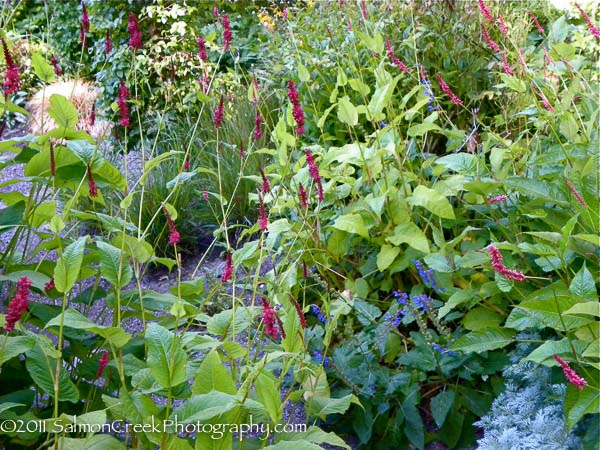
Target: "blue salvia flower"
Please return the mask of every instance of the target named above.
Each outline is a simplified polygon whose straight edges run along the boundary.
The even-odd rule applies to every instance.
[[[425,94],[428,98],[428,110],[431,111],[438,109],[432,106],[435,98],[433,93],[431,89],[431,82],[425,78],[424,77],[421,79],[421,83],[424,87],[424,90]]]
[[[427,286],[431,288],[436,291],[445,292],[445,288],[443,287],[439,288],[435,275],[434,269],[425,269],[422,263],[418,260],[414,260],[412,261],[415,266],[417,270],[419,275],[425,284]]]
[[[441,354],[447,354],[450,356],[454,356],[455,354],[455,352],[451,350],[449,350],[443,347],[436,343],[435,342],[432,346],[433,349],[437,351]]]
[[[423,313],[426,313],[428,308],[428,304],[431,300],[431,298],[425,294],[420,294],[422,295],[414,296],[411,298],[413,302],[417,307],[421,309]]]
[[[329,362],[329,358],[327,357],[323,358],[323,353],[318,350],[316,350],[313,352],[313,356],[316,362],[320,364],[321,363],[323,363],[323,365],[326,369],[328,366]]]
[[[312,312],[317,316],[318,320],[324,324],[327,322],[327,318],[321,312],[320,308],[316,305],[313,304],[311,307]]]
[[[408,300],[408,294],[407,294],[404,292],[395,291],[394,290],[393,295],[397,300],[399,305],[406,305]]]
[[[380,124],[380,128],[384,128],[388,125],[385,121],[381,121]]]

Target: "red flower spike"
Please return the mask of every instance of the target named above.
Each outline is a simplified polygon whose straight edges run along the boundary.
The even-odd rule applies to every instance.
[[[579,204],[583,207],[586,207],[587,205],[585,201],[579,192],[578,192],[574,186],[569,180],[565,179],[565,182],[568,188],[576,199]]]
[[[549,112],[554,113],[555,111],[543,93],[540,91],[538,94],[542,103],[542,104]]]
[[[264,172],[260,167],[259,170],[262,179],[261,190],[265,194],[270,192],[270,185],[268,180]]]
[[[169,245],[175,245],[179,243],[180,239],[180,235],[176,228],[176,227],[166,207],[163,207],[163,209],[169,230]]]
[[[15,296],[8,305],[5,321],[5,329],[8,333],[14,330],[14,325],[22,318],[23,314],[27,311],[29,303],[29,290],[32,284],[31,280],[26,276],[20,278],[17,283],[17,292]]]
[[[95,125],[96,115],[96,105],[94,102],[92,105],[92,108],[90,112],[89,121],[89,126],[92,127]]]
[[[307,322],[304,314],[300,305],[296,299],[290,295],[290,298],[295,308],[300,321],[300,324],[302,328],[307,328]]]
[[[307,207],[308,205],[307,193],[302,184],[299,184],[298,191],[298,195],[301,208],[302,207]]]
[[[510,76],[514,75],[513,74],[513,73],[508,62],[507,57],[506,51],[504,51],[502,52],[503,64],[503,69],[505,73],[506,74]]]
[[[135,50],[143,47],[142,41],[142,37],[138,22],[136,17],[134,13],[130,12],[128,15],[128,30],[130,35],[129,44],[130,47]]]
[[[275,311],[264,296],[261,301],[263,310],[262,313],[262,320],[264,324],[265,328],[265,334],[271,337],[276,340],[279,338],[279,331],[276,325],[276,315]]]
[[[190,164],[189,155],[188,155],[184,158],[183,169],[183,170],[187,170],[186,171],[190,169]]]
[[[216,3],[213,9],[213,13],[216,19],[219,19],[220,15],[219,11],[218,6]]]
[[[366,0],[361,0],[361,13],[364,20],[368,20],[368,16],[366,6]]]
[[[223,283],[227,282],[231,280],[233,276],[233,271],[232,256],[230,252],[226,252],[226,263],[224,271],[221,279]]]
[[[490,38],[490,37],[485,27],[482,24],[482,34],[487,44],[491,47],[494,52],[498,53],[500,52],[500,48],[498,44]]]
[[[508,31],[502,15],[498,15],[498,26],[503,35],[507,35],[508,33]]]
[[[385,43],[386,48],[387,50],[387,54],[390,59],[402,72],[406,72],[407,68],[405,64],[398,58],[394,55],[390,42],[388,38],[386,38]]]
[[[232,34],[229,20],[227,14],[222,14],[221,19],[223,27],[223,51],[225,52],[229,50],[231,41],[232,41]]]
[[[592,20],[586,12],[586,11],[581,8],[579,4],[575,3],[575,5],[578,10],[584,19],[587,25],[591,35],[596,38],[600,38],[600,31],[595,25]]]
[[[110,33],[107,29],[105,41],[105,54],[110,54],[113,48],[112,42],[110,37]]]
[[[54,145],[51,141],[50,144],[50,172],[51,176],[55,176],[56,174],[55,154],[54,151]]]
[[[202,36],[199,36],[197,40],[199,55],[200,59],[205,63],[208,59],[205,43],[205,42]]]
[[[492,204],[502,202],[508,199],[506,195],[500,195],[488,199],[487,202],[488,204]]]
[[[297,127],[295,131],[297,135],[301,135],[305,133],[304,126],[305,119],[304,118],[304,112],[300,104],[299,99],[299,95],[296,89],[294,81],[287,81],[288,91],[287,95],[293,107],[292,114],[296,123]]]
[[[97,197],[98,195],[98,190],[93,177],[92,170],[90,164],[88,164],[86,173],[87,173],[88,182],[89,196],[92,197]]]
[[[503,264],[503,259],[502,255],[498,249],[495,246],[491,245],[488,248],[490,255],[492,266],[494,270],[505,278],[510,280],[521,281],[525,280],[524,274],[515,270],[509,269]]]
[[[258,194],[259,204],[259,227],[262,232],[267,231],[268,227],[268,218],[266,214],[264,202],[262,197],[260,193]]]
[[[478,0],[478,3],[480,11],[484,18],[489,22],[494,22],[494,19],[492,14],[490,10],[485,3],[484,0]]]
[[[120,119],[120,125],[127,128],[130,124],[129,111],[128,107],[127,100],[130,96],[130,94],[123,80],[121,80],[120,85],[118,92],[118,96],[117,101],[119,111]]]
[[[108,357],[109,353],[109,351],[108,350],[104,350],[101,357],[99,361],[99,367],[97,372],[96,377],[99,378],[102,376],[103,372],[109,361]]]
[[[90,22],[89,17],[85,3],[83,1],[82,2],[81,1],[82,9],[81,27],[84,33],[89,33],[90,29]]]
[[[63,74],[62,70],[58,64],[58,61],[56,57],[52,55],[51,59],[51,63],[53,67],[55,75],[57,76],[61,76]]]
[[[453,103],[458,106],[458,105],[462,105],[463,102],[455,95],[441,77],[442,76],[438,75],[437,74],[436,79],[440,87],[444,93],[448,95]]]
[[[5,73],[5,81],[3,87],[6,95],[14,94],[18,91],[19,87],[20,78],[18,66],[14,62],[10,53],[7,45],[4,39],[1,39],[6,66]]]
[[[543,35],[545,34],[544,30],[541,26],[537,18],[532,12],[528,12],[528,13],[534,22],[535,25],[539,33]]]
[[[222,94],[220,98],[219,104],[214,114],[213,121],[215,128],[220,128],[224,118],[224,99]]]
[[[261,139],[262,135],[262,127],[263,119],[259,111],[257,110],[256,109],[255,118],[255,127],[253,135],[254,141],[258,141]]]
[[[55,288],[55,285],[54,278],[50,278],[50,279],[44,286],[44,291],[47,292],[48,292]]]
[[[571,366],[556,354],[554,354],[553,357],[558,363],[561,367],[565,376],[569,382],[580,390],[581,390],[588,384],[586,380],[578,375],[576,371],[570,367]]]

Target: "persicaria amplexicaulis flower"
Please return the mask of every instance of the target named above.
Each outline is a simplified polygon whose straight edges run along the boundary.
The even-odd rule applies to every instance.
[[[8,305],[5,321],[5,329],[8,333],[14,330],[14,326],[21,318],[23,314],[27,311],[29,303],[29,290],[32,284],[31,280],[26,276],[20,278],[17,282],[17,292],[15,296]]]
[[[51,59],[51,63],[53,67],[55,75],[59,76],[63,74],[62,70],[58,64],[58,61],[56,57],[52,55]]]
[[[142,41],[142,37],[138,22],[136,17],[134,13],[130,12],[128,15],[128,29],[130,36],[129,42],[129,46],[134,49],[141,49],[143,46]]]
[[[99,379],[102,375],[106,366],[107,366],[109,360],[108,359],[109,352],[108,350],[104,350],[101,357],[99,361],[99,365],[96,376]]]
[[[93,177],[92,170],[90,164],[88,164],[86,174],[87,172],[88,183],[89,197],[94,197],[98,196],[98,190]]]
[[[527,67],[527,66],[525,61],[524,50],[520,48],[519,49],[518,51],[519,55],[519,63],[525,70]]]
[[[298,302],[294,297],[290,295],[290,298],[295,308],[300,321],[300,324],[302,328],[307,328],[307,322],[305,316],[299,303]]]
[[[489,245],[488,249],[492,265],[495,271],[501,275],[505,278],[510,280],[521,281],[525,280],[524,274],[520,272],[515,270],[509,269],[503,264],[503,258],[501,253],[498,248],[493,245]]]
[[[297,127],[295,131],[298,135],[304,134],[304,112],[300,104],[299,99],[299,95],[296,89],[294,81],[287,81],[288,91],[287,95],[293,107],[292,114],[296,123]]]
[[[315,182],[317,186],[318,198],[319,202],[324,200],[324,196],[321,177],[320,176],[319,170],[314,158],[314,156],[310,150],[306,149],[305,151],[306,159],[309,170],[309,175],[311,179]]]
[[[543,44],[542,43],[542,47],[544,54],[544,58],[546,62],[546,63],[551,64],[555,63],[554,62],[550,56],[550,55],[545,45]]]
[[[574,196],[579,204],[584,207],[588,206],[587,205],[580,193],[578,192],[574,186],[569,180],[565,179],[565,182],[567,186]]]
[[[481,13],[487,21],[491,22],[495,22],[491,12],[485,3],[484,0],[478,0],[478,2],[479,8]]]
[[[94,102],[92,105],[92,108],[90,112],[89,121],[89,126],[92,127],[95,125],[96,115],[96,105]]]
[[[592,20],[586,12],[586,11],[581,8],[579,4],[575,3],[576,8],[577,8],[584,19],[587,25],[591,35],[596,38],[600,38],[600,31],[595,25]]]
[[[507,59],[507,55],[506,51],[504,51],[502,52],[503,64],[503,69],[505,73],[506,74],[510,76],[514,75],[513,74]]]
[[[262,179],[261,190],[264,193],[269,193],[270,191],[270,185],[268,180],[264,172],[260,167],[259,170]]]
[[[503,35],[507,35],[507,28],[503,18],[502,15],[498,15],[498,26]]]
[[[81,2],[82,8],[81,29],[82,29],[84,33],[89,33],[90,29],[90,22],[89,17],[85,3],[83,1]]]
[[[105,54],[110,54],[113,48],[112,42],[110,37],[110,33],[107,29],[105,41]]]
[[[540,91],[538,94],[542,103],[542,104],[549,112],[554,113],[555,111],[543,93]]]
[[[4,39],[1,39],[6,67],[5,72],[5,81],[3,87],[4,87],[5,95],[13,94],[17,92],[19,87],[20,78],[18,66],[14,62],[10,53],[7,45]]]
[[[233,269],[232,256],[229,250],[226,254],[226,258],[225,267],[222,275],[221,280],[223,283],[227,282],[231,280],[233,276]]]
[[[406,66],[400,59],[395,56],[390,42],[388,38],[385,39],[385,44],[387,52],[387,54],[390,59],[402,72],[406,72],[407,71],[407,67]]]
[[[528,13],[534,22],[539,33],[543,35],[545,34],[544,30],[541,26],[537,18],[533,13],[529,11]]]
[[[271,337],[276,340],[279,338],[279,331],[276,324],[277,320],[276,317],[276,313],[269,303],[266,298],[263,297],[261,302],[263,310],[262,313],[262,320],[264,324],[265,328],[265,334]]]
[[[456,96],[445,82],[441,77],[442,76],[438,75],[437,74],[436,79],[440,87],[445,94],[449,96],[452,102],[456,105],[462,105],[463,102]]]
[[[221,19],[223,27],[223,51],[228,51],[232,40],[232,33],[229,20],[227,14],[222,14]]]
[[[253,135],[254,141],[257,141],[261,139],[262,135],[262,127],[263,119],[259,111],[257,110],[256,109],[255,118],[255,127]]]
[[[199,51],[199,56],[202,61],[206,62],[208,59],[205,43],[205,42],[202,36],[199,36],[197,40],[198,47]]]
[[[259,202],[259,227],[262,232],[267,231],[268,225],[268,218],[266,214],[264,202],[261,194],[259,192],[258,196]]]
[[[186,171],[190,169],[190,160],[189,155],[186,155],[184,159],[183,168]]]
[[[54,145],[51,141],[50,144],[50,172],[51,176],[55,176],[56,174],[55,154],[54,153]]]
[[[224,118],[224,99],[222,94],[217,108],[214,114],[213,121],[215,128],[220,128]]]
[[[299,184],[298,191],[298,195],[301,208],[302,207],[307,207],[308,205],[307,193],[305,189],[302,184]]]
[[[219,19],[220,15],[219,11],[218,6],[216,3],[213,9],[214,18]]]
[[[127,100],[130,96],[130,93],[123,80],[121,80],[120,85],[118,92],[117,103],[119,111],[120,119],[120,125],[127,128],[130,124],[129,111],[128,107]]]
[[[169,230],[169,244],[171,245],[175,245],[179,243],[180,239],[180,235],[176,228],[176,227],[173,220],[166,207],[163,207],[163,211],[166,219]]]
[[[44,291],[47,292],[48,292],[55,288],[55,285],[54,278],[50,278],[50,279],[44,286]]]
[[[571,366],[556,354],[554,354],[553,357],[558,363],[561,367],[565,376],[569,382],[580,390],[581,390],[588,384],[586,380],[578,375],[576,371],[570,367]]]
[[[484,38],[484,39],[492,49],[496,53],[500,52],[500,48],[498,44],[490,38],[490,37],[485,27],[485,26],[482,25],[482,34]]]
[[[362,15],[364,20],[367,20],[368,16],[366,6],[366,0],[361,0],[361,13]]]
[[[487,202],[488,204],[492,204],[502,202],[506,200],[507,200],[507,195],[500,195],[488,199]]]

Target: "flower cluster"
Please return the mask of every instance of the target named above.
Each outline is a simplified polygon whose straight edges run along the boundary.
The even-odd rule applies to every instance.
[[[29,290],[32,284],[31,280],[26,276],[20,278],[17,282],[17,292],[15,296],[11,301],[8,306],[6,317],[5,331],[10,332],[14,330],[14,326],[21,318],[23,314],[27,311],[29,303]]]
[[[64,73],[58,64],[58,61],[56,57],[52,55],[51,59],[51,63],[53,67],[55,75],[58,76],[62,75]]]
[[[311,304],[311,311],[317,316],[318,320],[324,324],[328,321],[327,320],[326,315],[322,314],[321,310],[317,305],[313,304],[312,306]]]
[[[180,235],[176,228],[176,227],[173,220],[166,207],[163,207],[163,211],[166,219],[169,230],[169,245],[175,245],[179,243],[180,239]]]
[[[558,363],[561,367],[565,376],[570,383],[575,386],[580,390],[581,390],[588,384],[586,380],[579,376],[575,370],[570,367],[568,363],[567,363],[555,353],[553,356]]]
[[[388,312],[385,314],[384,319],[386,322],[390,323],[393,328],[397,328],[400,324],[401,321],[406,313],[406,309],[401,309],[403,310],[398,310],[394,316],[392,318],[392,315]]]
[[[233,276],[233,269],[232,256],[229,250],[226,254],[226,262],[224,271],[222,275],[221,280],[223,283],[227,282],[231,280]]]
[[[579,4],[575,3],[575,5],[578,10],[584,19],[587,25],[591,35],[596,38],[600,38],[600,31],[595,25],[592,20],[586,12],[586,11],[581,8]]]
[[[432,302],[432,298],[425,294],[419,294],[421,295],[412,296],[411,299],[417,308],[421,309],[422,312],[425,313],[427,312]]]
[[[406,72],[407,71],[407,67],[406,66],[400,59],[395,56],[390,42],[388,38],[385,38],[385,43],[387,54],[390,59],[402,72]]]
[[[452,102],[456,105],[462,105],[463,102],[453,93],[449,87],[441,77],[442,76],[438,75],[437,74],[436,79],[440,87],[445,94],[449,96]]]
[[[420,277],[422,279],[426,286],[431,288],[436,291],[438,290],[437,278],[435,278],[435,274],[433,269],[425,269],[422,263],[418,260],[412,260],[412,262],[415,266]],[[441,292],[445,292],[445,288],[443,286],[440,290]]]
[[[253,135],[254,141],[258,141],[261,139],[262,135],[262,127],[263,119],[260,113],[257,108],[255,115],[255,127]]]
[[[222,14],[221,19],[223,27],[223,51],[225,52],[229,50],[230,44],[232,40],[232,33],[229,20],[227,14]]]
[[[107,55],[111,53],[113,48],[112,42],[110,37],[110,33],[107,29],[106,33],[105,44],[105,50],[104,50]]]
[[[108,350],[104,350],[101,357],[99,361],[99,366],[96,375],[97,378],[100,378],[102,375],[106,366],[107,366],[109,360],[108,359],[109,352]]]
[[[317,186],[318,195],[318,199],[321,203],[324,199],[324,195],[322,183],[318,167],[315,162],[314,156],[310,150],[306,149],[305,151],[306,159],[309,170],[309,175],[311,179],[315,182]]]
[[[265,334],[270,336],[276,340],[279,338],[279,331],[276,324],[277,323],[276,314],[275,310],[271,306],[264,296],[262,299],[262,309],[263,307],[262,315],[262,319],[265,326]]]
[[[205,42],[202,36],[199,36],[197,40],[199,55],[200,59],[205,63],[208,59],[205,43]]]
[[[498,53],[500,52],[500,48],[498,44],[490,38],[490,37],[484,25],[482,25],[481,30],[482,30],[482,34],[487,44],[491,47],[494,52]]]
[[[55,288],[55,285],[54,278],[50,278],[50,279],[44,286],[44,291],[47,292],[48,292]]]
[[[495,21],[490,10],[483,0],[478,0],[478,2],[479,8],[481,13],[487,21],[491,23]]]
[[[507,59],[507,55],[506,51],[504,51],[502,52],[503,64],[503,69],[506,75],[512,76],[513,74],[512,69],[511,69]]]
[[[268,218],[266,214],[265,208],[264,201],[261,194],[259,193],[258,197],[259,201],[259,227],[262,232],[267,231],[268,227]]]
[[[326,369],[329,365],[329,357],[324,357],[322,352],[318,350],[313,351],[313,356],[316,362],[320,364],[321,364],[321,362]]]
[[[528,13],[534,22],[539,33],[543,35],[545,34],[544,30],[541,26],[537,18],[533,13],[529,11]]]
[[[361,13],[362,15],[364,20],[367,20],[368,18],[367,10],[366,5],[366,0],[361,0],[361,6],[360,4],[361,9]]]
[[[302,328],[307,328],[307,322],[304,314],[300,305],[296,299],[290,295],[291,300],[295,308],[300,321],[300,324]]]
[[[308,205],[307,193],[305,189],[302,184],[299,184],[298,189],[298,195],[301,208],[302,207],[307,207]]]
[[[4,87],[5,95],[13,94],[17,92],[19,87],[20,78],[18,66],[14,62],[4,39],[1,39],[6,67],[5,72],[5,81],[3,87]]]
[[[431,89],[431,83],[430,81],[426,79],[425,75],[423,74],[421,78],[421,84],[423,85],[425,94],[428,98],[428,110],[431,111],[435,110],[436,108],[432,106],[434,104],[435,98],[433,93]]]
[[[503,264],[503,258],[501,253],[498,248],[493,245],[489,245],[488,250],[490,255],[492,266],[495,271],[507,279],[511,280],[520,281],[524,281],[525,277],[523,273],[515,270],[509,269]]]
[[[270,184],[263,170],[264,169],[259,168],[259,171],[262,179],[261,190],[265,194],[270,192]]]
[[[579,204],[584,207],[588,206],[587,205],[585,201],[581,195],[576,189],[572,183],[569,180],[565,179],[565,182],[567,186],[574,196]]]
[[[538,94],[542,103],[542,104],[549,112],[554,113],[555,111],[543,93],[540,91]]]
[[[498,26],[503,35],[507,35],[508,31],[502,15],[498,15]]]
[[[437,351],[441,354],[447,354],[450,356],[454,356],[455,354],[455,352],[446,348],[443,347],[436,343],[435,342],[432,346],[433,349]]]
[[[500,195],[488,199],[487,202],[488,204],[492,204],[502,202],[507,200],[507,195]]]
[[[117,103],[119,111],[120,121],[120,125],[127,128],[130,124],[129,111],[127,100],[130,96],[130,93],[128,89],[123,80],[121,80],[120,85],[118,92]]]
[[[88,164],[86,174],[87,174],[89,195],[91,197],[97,197],[98,195],[98,191],[97,186],[95,182],[90,164]]]
[[[128,29],[130,36],[129,42],[129,46],[133,49],[141,49],[143,46],[142,41],[142,37],[136,17],[134,13],[130,12],[128,16]]]
[[[221,95],[219,103],[217,108],[214,114],[213,121],[215,128],[220,128],[224,118],[224,102],[223,95]]]
[[[293,107],[292,114],[296,123],[297,127],[295,131],[298,135],[304,134],[304,112],[300,104],[299,99],[299,95],[296,89],[294,81],[287,81],[288,91],[287,95]]]

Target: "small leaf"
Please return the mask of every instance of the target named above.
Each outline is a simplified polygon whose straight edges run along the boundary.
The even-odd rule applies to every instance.
[[[306,82],[310,80],[310,74],[308,70],[302,63],[298,63],[298,76],[301,82]]]
[[[53,67],[48,63],[42,55],[36,52],[31,55],[31,62],[35,73],[40,79],[46,83],[50,83],[54,81],[55,75]]]
[[[596,300],[598,297],[596,289],[595,282],[594,278],[591,273],[587,268],[585,261],[583,265],[577,273],[570,284],[569,289],[572,293],[586,300]]]
[[[429,253],[430,251],[429,242],[423,231],[410,221],[409,223],[401,224],[396,227],[392,235],[386,238],[386,240],[396,246],[398,246],[403,243],[407,243],[415,249],[424,253]]]
[[[341,122],[346,124],[350,126],[355,126],[358,122],[358,114],[356,109],[354,105],[349,100],[348,96],[344,96],[338,100],[338,117]]]
[[[430,131],[441,131],[441,128],[437,125],[433,123],[422,123],[413,126],[409,128],[407,132],[408,136],[413,137],[423,136],[426,133]]]
[[[455,215],[452,207],[448,199],[436,190],[428,188],[424,185],[420,185],[415,188],[412,196],[409,200],[409,203],[416,206],[421,206],[427,209],[433,213],[443,218],[450,219],[455,219]]]
[[[54,280],[56,289],[60,292],[64,293],[70,291],[79,277],[87,236],[85,236],[78,239],[65,248],[61,256],[57,262],[54,271]]]
[[[400,247],[395,247],[385,244],[381,248],[379,253],[377,257],[377,265],[378,269],[382,272],[386,270],[394,261],[400,252]]]
[[[357,234],[366,238],[369,238],[369,233],[366,227],[363,219],[361,215],[354,213],[353,213],[340,216],[336,219],[333,225],[334,228],[351,233]]]
[[[455,399],[455,391],[445,391],[441,392],[432,399],[430,404],[431,408],[431,412],[436,423],[440,429],[444,423],[448,413],[451,409]]]

